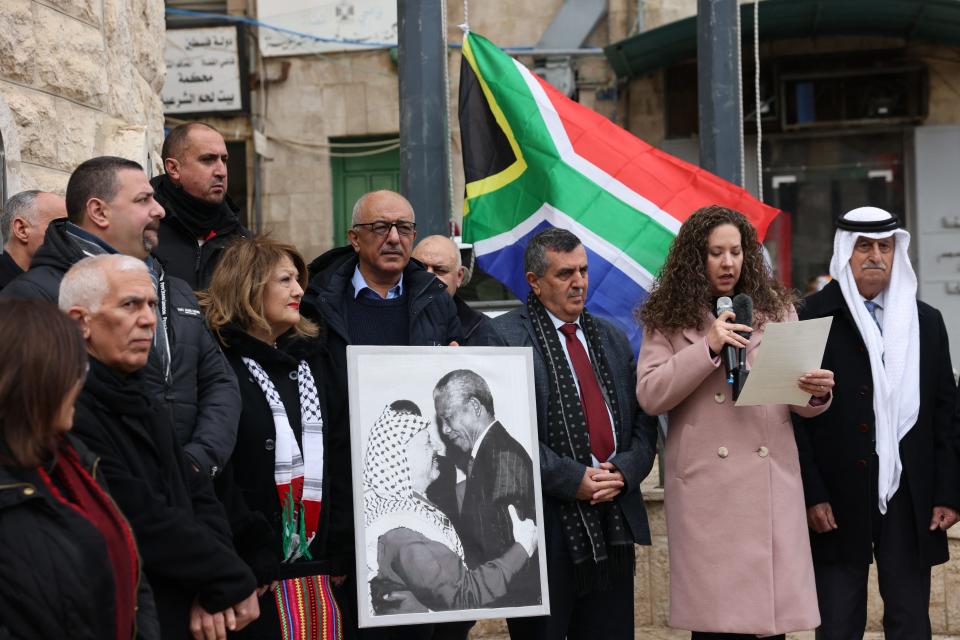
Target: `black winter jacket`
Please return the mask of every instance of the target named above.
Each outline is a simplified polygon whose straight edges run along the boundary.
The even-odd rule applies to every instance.
[[[328,471],[331,504],[327,548],[328,556],[343,570],[336,573],[353,573],[354,535],[349,414],[347,403],[346,347],[350,342],[346,313],[346,296],[353,295],[352,278],[358,263],[357,255],[350,246],[333,249],[315,259],[309,266],[311,279],[303,299],[301,313],[323,323],[327,331],[327,346],[333,365],[331,379],[326,383],[328,404],[330,411],[330,428],[328,436],[330,466]],[[409,296],[409,344],[416,346],[446,345],[460,337],[460,328],[455,306],[444,284],[412,258],[403,272],[404,286]]]
[[[107,550],[102,537],[93,525],[73,509],[54,497],[35,469],[0,466],[0,617],[0,639],[69,638],[79,640],[115,640],[114,580]],[[137,604],[137,638],[160,639],[160,634],[153,598],[148,583],[141,575]],[[67,435],[65,442],[75,449],[83,466],[104,490],[108,491],[102,475],[98,473],[98,459],[78,440]]]
[[[4,252],[0,255],[0,292],[11,282],[24,272],[8,253]]]
[[[830,409],[812,419],[793,415],[806,505],[830,502],[838,527],[835,531],[820,534],[811,532],[811,546],[815,562],[843,562],[868,564],[872,562],[872,515],[877,508],[878,495],[875,453],[875,421],[869,355],[836,280],[805,300],[799,311],[800,319],[833,317],[822,366],[834,372],[836,381]],[[933,506],[946,506],[960,511],[960,461],[957,450],[958,422],[955,412],[957,391],[952,372],[945,326],[940,311],[918,300],[920,367],[920,407],[917,421],[900,442],[900,457],[912,504],[919,548],[912,551],[932,566],[948,559],[946,534],[942,531],[928,531]]]
[[[171,378],[167,379],[158,352],[154,349],[144,373],[147,385],[161,406],[168,412],[176,429],[179,442],[200,471],[214,475],[224,466],[233,449],[240,410],[235,376],[203,320],[196,297],[186,283],[165,273],[159,261],[154,260],[162,295],[158,312],[166,313],[168,337],[172,353]],[[50,223],[42,245],[34,256],[30,270],[17,278],[0,293],[0,298],[44,299],[56,303],[60,284],[67,270],[86,255],[68,233],[68,220],[62,219]]]
[[[160,174],[150,181],[156,190],[155,197],[164,208],[166,213],[160,224],[158,245],[154,252],[164,263],[170,274],[185,281],[193,291],[207,288],[220,256],[228,244],[238,236],[249,237],[252,233],[240,225],[237,218],[235,229],[231,232],[216,236],[200,244],[180,220],[177,206],[169,199],[163,196],[164,190],[157,188],[159,181],[166,178]],[[228,207],[233,204],[227,199]]]
[[[274,477],[275,467],[274,453],[276,434],[272,412],[264,394],[241,358],[248,357],[259,363],[273,383],[284,405],[289,423],[298,443],[302,447],[301,409],[297,373],[300,361],[307,361],[315,381],[323,418],[325,434],[329,432],[329,415],[325,398],[331,366],[322,338],[281,337],[274,348],[248,334],[233,324],[220,330],[225,353],[238,378],[243,407],[235,450],[230,462],[214,484],[230,518],[236,550],[252,567],[260,585],[278,579],[329,574],[331,569],[323,556],[331,502],[325,492],[316,536],[310,548],[313,561],[301,560],[291,564],[279,564],[282,542],[281,509]],[[328,460],[324,459],[324,470],[328,470]],[[325,441],[325,457],[330,458]]]
[[[461,336],[460,345],[465,346],[485,346],[495,342],[496,331],[490,319],[484,314],[472,308],[456,294],[453,298],[461,327]]]
[[[113,489],[113,496],[130,523],[137,539],[145,573],[153,589],[164,638],[188,638],[189,609],[195,596],[207,611],[216,612],[240,602],[252,592],[256,585],[250,570],[234,551],[227,519],[207,476],[191,472],[169,422],[148,396],[140,373],[126,376],[91,358],[88,378],[76,404],[74,432],[101,460],[100,468]]]

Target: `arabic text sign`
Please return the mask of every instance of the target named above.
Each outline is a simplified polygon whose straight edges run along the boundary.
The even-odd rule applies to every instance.
[[[349,51],[380,47],[386,43],[395,45],[397,41],[397,0],[258,0],[257,15],[262,22],[293,32],[309,34],[314,38],[303,37],[287,32],[264,28],[259,28],[260,48],[264,56],[287,56],[336,51]]]
[[[238,33],[234,26],[178,29],[169,29],[166,35],[165,58],[167,74],[162,94],[165,114],[207,112],[229,112],[242,110],[242,101],[239,64]]]

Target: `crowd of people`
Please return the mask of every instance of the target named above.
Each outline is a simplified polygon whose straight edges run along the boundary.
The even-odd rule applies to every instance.
[[[907,254],[910,237],[895,215],[867,206],[838,218],[828,285],[801,301],[770,274],[754,228],[741,213],[715,205],[693,212],[682,225],[652,292],[636,314],[645,336],[638,356],[617,326],[586,311],[589,257],[580,237],[553,227],[527,241],[523,269],[531,291],[521,307],[491,320],[456,295],[466,276],[456,243],[438,235],[416,240],[415,214],[408,200],[390,190],[367,193],[355,203],[347,244],[308,262],[294,246],[245,229],[227,193],[226,146],[218,131],[200,122],[173,128],[162,147],[164,173],[150,180],[138,163],[106,155],[81,163],[70,176],[64,198],[35,190],[16,194],[4,204],[0,226],[5,245],[0,261],[0,549],[0,638],[155,639],[466,639],[472,621],[358,628],[358,610],[368,605],[379,615],[549,603],[550,614],[508,618],[513,640],[634,639],[635,546],[652,542],[641,487],[657,453],[659,416],[666,416],[663,457],[670,570],[670,625],[703,639],[774,637],[814,627],[827,640],[863,637],[868,568],[876,558],[887,638],[929,638],[930,569],[947,560],[946,530],[958,521],[960,482],[958,397],[942,314],[916,299],[917,282]],[[529,453],[500,424],[487,381],[469,369],[450,371],[435,384],[432,411],[404,399],[385,405],[370,433],[359,470],[352,467],[347,346],[529,347],[533,356],[537,442]],[[737,407],[722,363],[725,346],[745,349],[748,367],[761,347],[767,324],[832,317],[823,365],[796,381],[808,403]],[[751,297],[752,323],[716,309],[718,297]],[[357,570],[358,525],[368,544],[366,573]],[[363,504],[354,504],[354,479],[360,477]],[[539,457],[540,482],[534,484],[532,454]],[[358,603],[358,583],[373,595]]]

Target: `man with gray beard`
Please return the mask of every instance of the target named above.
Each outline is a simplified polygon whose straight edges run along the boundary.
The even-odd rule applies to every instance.
[[[102,156],[82,162],[71,175],[66,190],[67,218],[53,221],[48,227],[43,243],[34,255],[29,270],[12,281],[0,294],[0,298],[44,299],[56,303],[61,281],[71,266],[85,257],[106,254],[124,254],[143,260],[150,269],[158,295],[158,328],[144,374],[147,387],[170,415],[193,472],[215,476],[233,451],[241,404],[235,376],[202,319],[196,297],[186,283],[165,273],[163,265],[150,254],[158,244],[159,223],[165,212],[153,197],[153,190],[140,164],[120,157]]]

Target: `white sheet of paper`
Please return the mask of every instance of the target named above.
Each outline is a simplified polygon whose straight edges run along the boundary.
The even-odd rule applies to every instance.
[[[805,373],[821,367],[825,347],[833,317],[828,317],[794,322],[767,324],[764,330],[762,343],[758,348],[750,373],[735,406],[750,406],[772,404],[806,405],[812,397],[798,388],[798,379]]]

